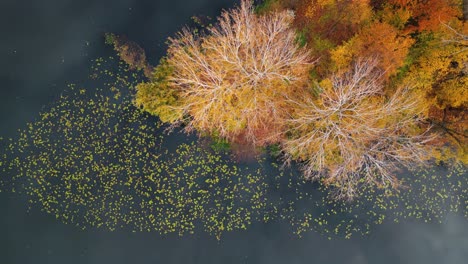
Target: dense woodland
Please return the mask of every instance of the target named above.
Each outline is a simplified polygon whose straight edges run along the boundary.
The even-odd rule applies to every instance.
[[[168,40],[168,53],[154,69],[146,63],[144,53],[134,44],[114,35],[108,35],[108,42],[112,43],[123,59],[139,68],[144,69],[149,81],[138,84],[135,104],[173,126],[182,125],[187,132],[194,132],[246,148],[263,148],[273,146],[281,151],[284,162],[299,162],[305,177],[333,186],[339,199],[350,199],[356,196],[361,186],[370,185],[382,188],[398,188],[399,182],[394,173],[399,167],[430,162],[468,162],[467,150],[468,58],[468,24],[463,14],[462,0],[387,0],[267,0],[256,6],[244,0],[236,8],[224,11],[215,22],[195,28],[186,28]]]

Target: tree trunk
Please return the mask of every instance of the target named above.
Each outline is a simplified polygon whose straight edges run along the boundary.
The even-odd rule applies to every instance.
[[[468,20],[468,0],[463,0],[463,20],[466,21]]]

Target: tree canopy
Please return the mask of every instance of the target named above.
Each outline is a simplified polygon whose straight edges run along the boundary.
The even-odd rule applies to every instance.
[[[421,121],[421,108],[419,104],[420,100],[405,89],[400,89],[389,98],[382,96],[382,87],[381,74],[376,69],[377,61],[373,60],[357,61],[351,70],[342,74],[331,76],[331,82],[317,87],[321,92],[319,97],[315,100],[308,99],[304,102],[294,102],[298,108],[293,117],[289,120],[291,136],[284,141],[284,150],[293,157],[304,161],[303,170],[306,177],[314,179],[325,179],[325,183],[330,183],[338,187],[336,197],[348,199],[353,198],[362,184],[370,184],[380,186],[398,186],[398,181],[393,174],[400,164],[422,163],[426,158],[424,144],[431,138],[420,132],[418,126]]]
[[[400,184],[394,173],[400,165],[423,164],[426,159],[467,161],[466,148],[467,66],[468,57],[467,40],[467,23],[463,17],[461,0],[429,0],[425,1],[377,0],[268,0],[255,9],[251,1],[242,0],[238,7],[223,12],[216,22],[201,31],[186,28],[170,39],[167,55],[155,69],[153,78],[148,82],[138,85],[135,103],[147,111],[160,117],[164,122],[184,124],[186,130],[215,135],[224,140],[256,146],[278,143],[287,158],[301,163],[306,177],[320,180],[336,187],[337,198],[352,198],[363,183],[386,188],[396,187]],[[429,143],[434,150],[429,156],[426,147]]]
[[[290,26],[293,16],[287,11],[256,16],[250,2],[244,0],[239,7],[230,11],[226,11],[220,16],[216,25],[207,28],[207,34],[196,34],[186,28],[175,37],[170,39],[167,61],[174,71],[169,77],[169,83],[180,95],[181,100],[179,106],[181,110],[187,118],[187,130],[194,129],[211,133],[218,133],[223,138],[243,140],[255,145],[262,145],[275,142],[281,137],[283,129],[283,121],[287,112],[286,98],[297,96],[304,86],[312,60],[307,50],[298,46],[295,41],[295,32]]]

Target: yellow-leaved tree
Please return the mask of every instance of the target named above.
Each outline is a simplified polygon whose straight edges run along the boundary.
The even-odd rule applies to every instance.
[[[435,129],[443,135],[440,142],[441,148],[437,148],[435,154],[436,158],[442,160],[454,158],[468,164],[468,125],[466,109],[468,104],[468,23],[454,19],[447,24],[440,24],[438,30],[424,33],[422,36],[425,40],[422,50],[409,69],[403,81],[412,84],[414,91],[424,96],[426,113],[429,119],[433,124]],[[443,146],[449,142],[449,147]]]
[[[143,82],[138,84],[136,88],[137,91],[134,104],[150,114],[158,116],[162,122],[172,123],[183,118],[183,112],[178,106],[180,102],[180,96],[177,90],[171,86],[168,79],[172,72],[171,66],[167,62],[164,58],[160,60],[159,65],[153,69],[150,80],[149,82]]]

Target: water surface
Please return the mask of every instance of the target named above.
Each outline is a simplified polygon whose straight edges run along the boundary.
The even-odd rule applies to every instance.
[[[276,222],[265,224],[255,224],[245,231],[238,231],[225,234],[220,241],[214,237],[202,232],[190,236],[162,235],[152,232],[132,232],[119,230],[112,232],[97,229],[81,230],[72,225],[66,225],[36,208],[27,213],[27,197],[9,193],[0,193],[0,205],[3,212],[0,217],[0,263],[48,263],[235,263],[380,263],[384,264],[403,263],[464,263],[468,257],[468,223],[462,214],[448,214],[440,224],[410,220],[397,224],[387,222],[374,228],[369,236],[330,240],[314,232],[305,233],[301,239],[293,235],[288,223]],[[190,16],[197,15],[217,16],[222,8],[229,8],[236,1],[228,0],[201,0],[143,1],[137,0],[99,1],[46,0],[42,1],[4,0],[0,2],[0,27],[2,34],[0,45],[0,115],[1,137],[15,137],[17,129],[23,129],[26,123],[34,120],[44,105],[48,105],[58,98],[68,82],[86,83],[90,60],[99,57],[112,55],[112,51],[103,44],[103,32],[111,32],[124,34],[141,45],[147,52],[150,62],[156,63],[165,50],[165,39],[191,21]]]

